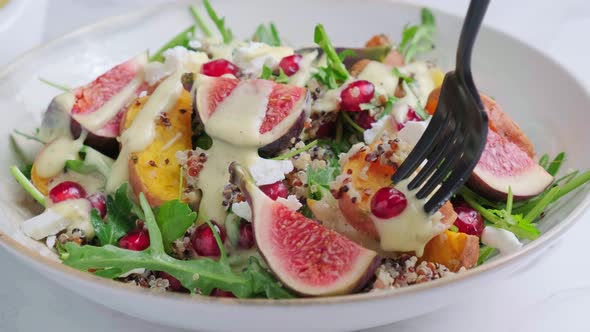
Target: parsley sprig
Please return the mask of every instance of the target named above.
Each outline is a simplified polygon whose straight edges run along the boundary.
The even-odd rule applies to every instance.
[[[402,33],[402,40],[399,46],[399,50],[404,57],[404,62],[409,63],[414,59],[416,55],[432,50],[434,47],[434,35],[436,27],[435,19],[431,11],[424,7],[421,11],[421,24],[409,26],[405,27]]]

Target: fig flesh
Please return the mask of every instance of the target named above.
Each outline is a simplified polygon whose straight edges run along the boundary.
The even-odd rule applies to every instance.
[[[143,70],[147,62],[147,54],[144,53],[112,68],[90,83],[59,95],[53,99],[44,116],[42,129],[46,139],[50,139],[63,132],[70,131],[76,139],[84,130],[89,132],[84,143],[112,157],[118,154],[119,145],[115,138],[120,135],[120,124],[128,104],[137,98],[138,93],[148,88],[143,78]]]
[[[305,296],[321,296],[345,294],[361,289],[372,276],[380,261],[376,252],[362,247],[344,236],[323,226],[316,221],[308,218],[297,212],[292,211],[282,204],[269,198],[257,187],[248,173],[235,162],[230,165],[231,182],[239,187],[246,197],[252,211],[252,221],[256,243],[268,266],[283,284],[295,292]]]

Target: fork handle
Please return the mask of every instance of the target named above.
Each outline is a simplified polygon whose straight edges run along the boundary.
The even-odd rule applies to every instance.
[[[455,71],[459,79],[463,81],[469,89],[472,96],[483,109],[479,94],[474,84],[471,72],[471,56],[475,40],[489,4],[490,0],[471,0],[463,25],[460,37],[456,58],[456,69]]]

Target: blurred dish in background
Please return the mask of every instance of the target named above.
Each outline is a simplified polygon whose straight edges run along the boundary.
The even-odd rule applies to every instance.
[[[0,44],[3,45],[0,52],[0,65],[1,65],[14,58],[19,54],[39,44],[42,40],[45,23],[47,4],[48,0],[0,0]]]

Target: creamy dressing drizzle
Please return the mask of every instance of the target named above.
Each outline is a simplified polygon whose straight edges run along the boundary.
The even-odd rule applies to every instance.
[[[169,111],[175,105],[183,89],[180,79],[184,71],[180,69],[164,80],[153,93],[139,112],[129,128],[122,133],[119,139],[122,146],[119,156],[113,165],[111,175],[108,179],[106,187],[107,191],[111,192],[115,190],[128,179],[128,165],[129,155],[134,152],[139,152],[144,150],[153,142],[156,132],[155,128],[156,124],[156,119],[160,113]]]
[[[312,76],[313,72],[312,73],[313,68],[312,64],[317,57],[318,53],[317,51],[313,51],[302,55],[302,57],[299,63],[299,69],[296,73],[289,77],[288,84],[295,86],[304,87]]]
[[[207,217],[220,223],[224,221],[227,213],[225,207],[221,204],[223,197],[223,189],[229,182],[228,167],[234,160],[246,168],[254,164],[259,157],[257,152],[261,144],[261,137],[259,130],[265,115],[269,96],[272,90],[272,82],[259,80],[261,81],[245,81],[240,83],[227,98],[218,105],[216,110],[205,123],[205,130],[212,140],[212,147],[207,151],[208,159],[199,175],[199,186],[203,191],[202,198],[199,211],[203,211]]]
[[[72,114],[72,117],[77,121],[85,128],[91,131],[95,131],[102,128],[112,119],[128,104],[137,97],[136,92],[144,81],[143,74],[141,71],[132,81],[119,92],[107,101],[104,105],[94,112],[90,113]]]
[[[380,62],[374,61],[370,61],[362,71],[358,74],[357,78],[360,80],[366,80],[372,83],[375,87],[376,93],[381,94],[392,95],[397,87],[399,78],[392,73],[392,68]]]
[[[442,233],[448,227],[441,222],[443,215],[439,211],[429,216],[424,212],[423,207],[427,200],[419,200],[415,198],[416,190],[410,191],[406,188],[410,180],[406,179],[398,183],[395,187],[406,195],[408,203],[407,207],[399,216],[389,219],[384,219],[378,218],[371,214],[372,219],[380,236],[380,245],[382,250],[387,251],[397,251],[404,252],[415,251],[418,257],[423,256],[424,248],[428,241],[438,234]]]
[[[45,147],[41,152],[35,161],[36,171],[39,176],[45,178],[50,178],[55,176],[62,172],[65,166],[66,160],[75,160],[79,159],[78,154],[83,145],[83,143],[88,133],[83,132],[78,139],[74,140],[68,136],[63,136],[56,139]]]

